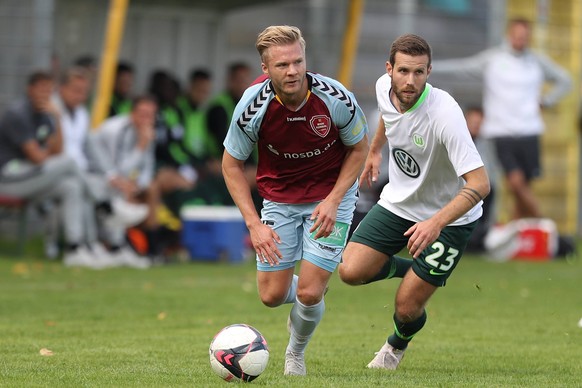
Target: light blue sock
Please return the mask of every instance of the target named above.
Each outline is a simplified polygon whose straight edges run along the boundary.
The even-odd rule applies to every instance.
[[[298,299],[293,306],[290,313],[290,319],[291,323],[290,328],[290,339],[287,347],[287,351],[300,353],[304,353],[306,347],[317,326],[321,320],[325,310],[325,303],[323,299],[320,302],[314,305],[310,306],[303,305]]]
[[[296,299],[296,294],[298,282],[298,275],[294,274],[293,277],[292,282],[289,288],[288,293],[283,303],[283,304],[294,303]]]

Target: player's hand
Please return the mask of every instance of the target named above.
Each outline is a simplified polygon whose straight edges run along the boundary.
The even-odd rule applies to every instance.
[[[360,181],[360,188],[365,181],[367,183],[368,187],[372,187],[372,183],[377,181],[380,173],[380,167],[382,159],[382,155],[381,152],[376,152],[370,151],[368,155],[362,172],[359,179]]]
[[[279,264],[279,260],[283,257],[276,244],[281,244],[281,240],[277,233],[270,227],[259,222],[255,227],[249,227],[250,236],[253,247],[254,248],[261,263],[267,263],[272,266]]]
[[[53,119],[59,120],[60,118],[60,112],[58,108],[52,100],[48,99],[40,104],[39,108],[41,112],[45,113],[55,118]]]
[[[333,231],[336,221],[338,204],[332,203],[334,202],[328,200],[324,200],[316,206],[311,216],[311,220],[315,220],[314,225],[310,228],[309,232],[312,233],[317,230],[317,232],[313,238],[316,239],[323,237],[328,237]]]
[[[122,193],[125,199],[130,199],[134,197],[139,191],[139,189],[136,183],[128,179],[121,177],[116,176],[111,178],[109,182],[110,186]]]
[[[425,221],[417,223],[408,229],[403,235],[409,237],[407,247],[411,256],[416,259],[420,254],[420,253],[437,239],[442,229],[429,219]]]

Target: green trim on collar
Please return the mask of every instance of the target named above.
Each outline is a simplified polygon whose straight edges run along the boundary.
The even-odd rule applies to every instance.
[[[429,93],[429,88],[430,90],[431,85],[427,83],[424,90],[417,101],[407,112],[410,112],[416,109],[424,102],[427,97]]]

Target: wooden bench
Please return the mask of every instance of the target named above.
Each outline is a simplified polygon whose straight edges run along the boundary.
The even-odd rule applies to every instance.
[[[27,241],[28,224],[29,202],[26,200],[18,197],[8,196],[0,194],[0,219],[7,218],[15,213],[16,213],[18,226],[17,227],[17,247],[16,254],[20,256],[24,253],[24,249]]]

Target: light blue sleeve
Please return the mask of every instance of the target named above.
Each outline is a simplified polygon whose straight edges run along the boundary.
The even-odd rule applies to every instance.
[[[258,140],[258,133],[263,113],[254,114],[248,117],[250,120],[242,120],[246,123],[241,129],[241,117],[246,118],[248,115],[248,108],[253,102],[265,83],[261,84],[253,85],[246,90],[241,99],[235,108],[229,128],[223,144],[227,152],[236,159],[241,160],[245,160],[249,158],[253,151],[255,145]]]
[[[354,95],[349,91],[340,83],[333,79],[325,77],[325,80],[342,92],[349,98],[347,99],[332,98],[330,108],[333,120],[340,132],[340,137],[343,143],[348,146],[354,145],[363,139],[368,132],[368,126],[365,116]]]

